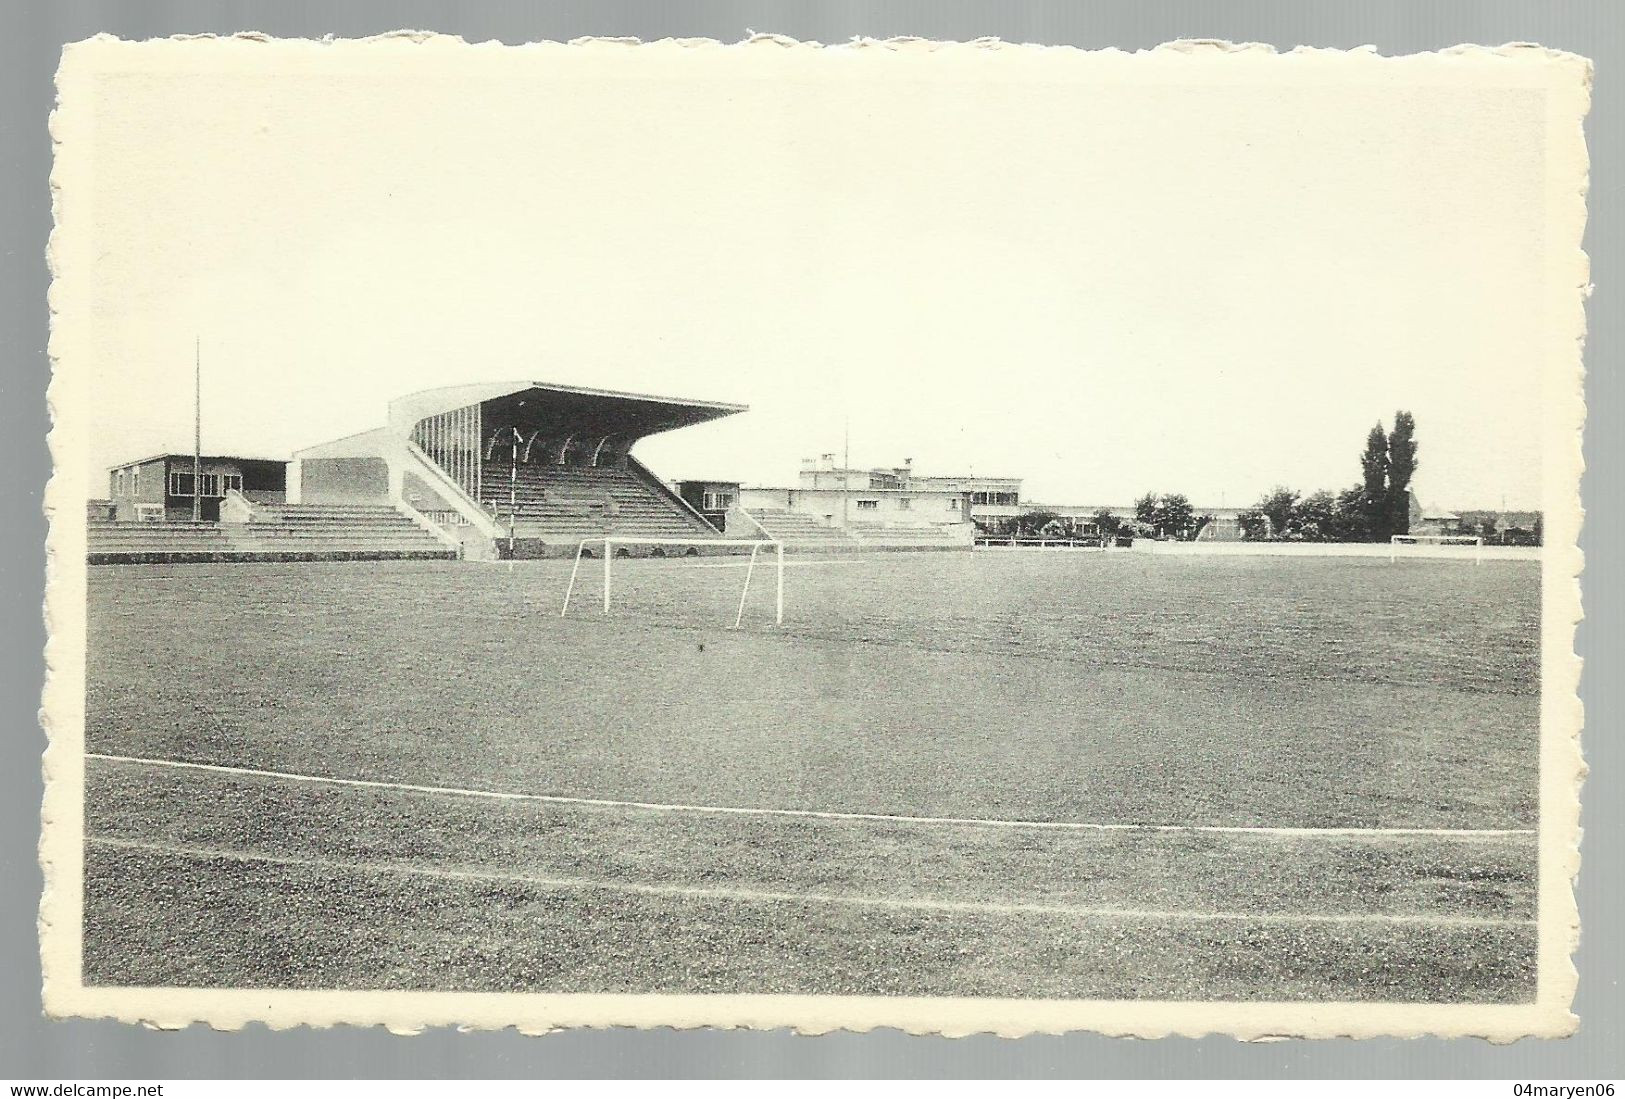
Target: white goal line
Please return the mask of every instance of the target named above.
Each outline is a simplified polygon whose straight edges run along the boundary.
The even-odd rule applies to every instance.
[[[588,547],[603,545],[603,575],[602,614],[606,616],[610,613],[613,584],[613,546],[658,546],[671,545],[687,547],[714,546],[751,547],[751,552],[733,627],[737,629],[741,624],[759,551],[765,547],[772,549],[776,556],[775,625],[782,625],[784,610],[784,555],[782,542],[771,539],[697,539],[621,536],[610,535],[583,539],[579,544],[559,616],[566,617],[582,559]]]
[[[799,809],[743,807],[680,803],[664,803],[513,792],[334,777],[148,757],[87,753],[85,758],[99,761],[366,789],[382,789],[454,797],[656,812],[755,817],[777,817],[852,822],[869,822],[1065,831],[1251,835],[1286,838],[1305,837],[1383,838],[1390,837],[1480,838],[1524,838],[1538,835],[1535,829],[1462,829],[1415,827],[1293,827],[1113,823],[926,816]]]

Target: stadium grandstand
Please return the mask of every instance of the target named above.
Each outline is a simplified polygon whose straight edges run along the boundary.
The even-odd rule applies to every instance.
[[[391,402],[385,427],[297,451],[289,465],[288,498],[308,506],[390,506],[423,520],[466,558],[543,557],[573,554],[581,541],[604,536],[650,540],[649,555],[704,553],[723,533],[631,455],[636,442],[651,435],[695,425],[746,410],[743,405],[676,399],[525,381],[443,387],[408,395]]]
[[[648,555],[709,553],[708,542],[724,542],[726,514],[705,518],[631,455],[641,438],[743,411],[743,405],[681,400],[524,381],[437,388],[391,401],[386,426],[296,451],[289,462],[169,453],[109,470],[109,500],[91,501],[87,513],[90,563],[203,561],[538,557],[571,555],[585,538],[649,539]],[[736,515],[735,537],[763,538],[760,528]]]

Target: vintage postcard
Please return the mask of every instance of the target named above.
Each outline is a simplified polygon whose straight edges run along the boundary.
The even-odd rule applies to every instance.
[[[1581,763],[1577,656],[1589,62],[1530,44],[1412,56],[1183,42],[1136,54],[981,42],[591,41],[510,46],[407,33],[363,41],[91,39],[63,53],[54,134],[49,626],[41,931],[47,1012],[159,1025],[697,1026],[1019,1033],[1560,1036],[1573,1031]]]

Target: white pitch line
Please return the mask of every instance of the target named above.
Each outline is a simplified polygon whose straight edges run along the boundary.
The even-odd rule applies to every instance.
[[[696,569],[746,568],[749,562],[743,555],[735,559],[723,561],[702,559],[698,560],[672,557],[664,558],[616,558],[618,568],[629,562],[671,570]],[[560,566],[569,564],[570,558],[546,558],[511,561],[503,560],[477,560],[461,562],[467,564],[498,566]],[[858,560],[836,559],[801,560],[787,559],[784,564],[786,568],[848,566],[866,563]]]
[[[463,868],[449,868],[365,860],[351,862],[324,858],[278,855],[88,835],[88,844],[183,858],[306,867],[348,873],[399,874],[459,881],[512,883],[550,889],[613,892],[637,895],[757,903],[811,904],[1000,915],[1042,915],[1139,921],[1262,922],[1324,924],[1412,924],[1475,927],[1531,925],[1532,919],[1418,914],[1245,912],[1137,909],[1028,902],[974,901],[913,897],[780,891],[611,881]]]
[[[821,560],[786,560],[784,564],[786,568],[842,566],[848,566],[864,563],[859,561],[842,559]],[[686,567],[700,569],[742,568],[747,567],[747,561],[742,560],[687,562]]]
[[[358,788],[395,790],[444,796],[679,813],[798,818],[808,819],[1081,831],[1240,834],[1286,837],[1344,836],[1362,838],[1416,836],[1451,838],[1535,836],[1535,829],[1492,829],[1283,827],[1066,822],[928,816],[648,802],[512,792],[333,777],[145,757],[86,753],[86,759]]]

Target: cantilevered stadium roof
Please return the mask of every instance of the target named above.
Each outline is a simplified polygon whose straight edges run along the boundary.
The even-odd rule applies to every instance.
[[[437,388],[408,395],[391,402],[388,423],[395,432],[406,434],[422,419],[473,405],[484,405],[487,424],[499,419],[548,437],[573,433],[622,436],[635,438],[700,423],[747,410],[744,405],[637,394],[522,380]]]

